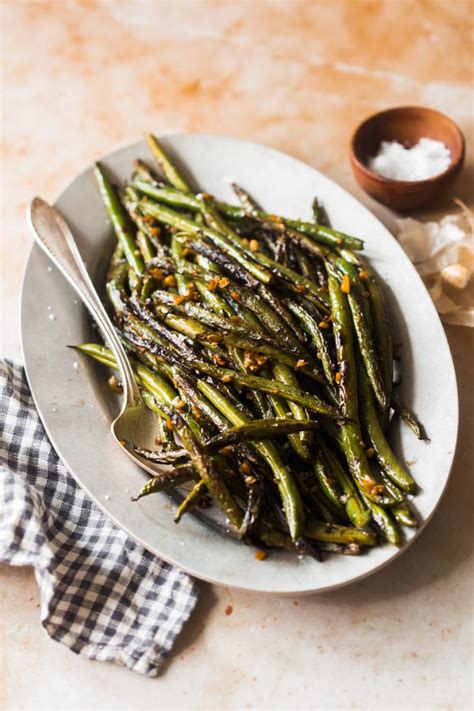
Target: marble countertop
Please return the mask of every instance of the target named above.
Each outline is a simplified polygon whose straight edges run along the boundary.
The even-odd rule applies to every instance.
[[[310,163],[351,191],[390,226],[394,216],[361,193],[351,176],[347,156],[348,139],[355,125],[372,111],[399,104],[425,104],[450,114],[460,125],[467,139],[468,153],[465,170],[454,191],[424,217],[451,209],[453,194],[473,207],[472,61],[469,24],[473,4],[459,0],[428,2],[349,0],[318,2],[291,0],[218,2],[194,0],[144,2],[79,0],[67,2],[2,2],[3,75],[2,248],[2,354],[19,360],[18,309],[21,280],[31,243],[24,222],[24,209],[34,193],[51,200],[85,165],[121,144],[138,139],[147,129],[155,132],[204,131],[244,137],[276,147]],[[472,369],[473,335],[470,329],[447,327],[460,385],[461,425],[458,451],[451,481],[438,513],[418,541],[388,568],[349,588],[306,598],[270,598],[202,584],[201,602],[158,679],[146,679],[110,664],[85,661],[47,638],[40,627],[38,593],[31,569],[0,568],[3,662],[3,708],[8,709],[464,709],[472,708],[472,481]]]

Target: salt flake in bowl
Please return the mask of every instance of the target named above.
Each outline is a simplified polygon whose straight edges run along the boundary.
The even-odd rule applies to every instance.
[[[400,181],[419,181],[428,179],[441,174],[447,170],[451,162],[451,154],[449,149],[443,142],[426,137],[422,137],[416,145],[407,148],[398,141],[382,141],[376,155],[370,158],[368,162],[368,167],[377,174],[390,179]]]

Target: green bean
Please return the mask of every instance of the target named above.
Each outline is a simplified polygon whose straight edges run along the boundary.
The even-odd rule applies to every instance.
[[[269,394],[268,398],[271,406],[274,412],[277,417],[286,418],[290,417],[291,411],[288,404],[285,400],[278,396]],[[296,453],[302,460],[307,462],[310,461],[311,457],[309,450],[306,444],[301,441],[300,437],[296,434],[289,434],[288,437],[290,444]]]
[[[386,440],[378,418],[378,416],[372,394],[367,377],[359,363],[359,380],[358,380],[362,418],[363,423],[380,464],[387,475],[395,484],[408,493],[415,493],[417,488],[415,482],[408,472],[402,467]]]
[[[293,334],[298,341],[303,344],[305,340],[305,335],[303,331],[288,309],[284,301],[276,297],[270,289],[264,285],[259,285],[257,289],[259,297],[268,304],[273,311]],[[302,344],[299,349],[303,349]]]
[[[95,164],[95,175],[98,183],[101,196],[110,218],[117,238],[121,244],[126,257],[129,264],[137,274],[141,274],[144,270],[144,263],[140,253],[137,254],[136,246],[131,233],[131,228],[129,219],[113,187],[99,163]]]
[[[161,492],[173,488],[182,484],[197,479],[192,464],[183,464],[172,471],[168,471],[161,474],[157,474],[147,481],[135,497],[132,497],[132,501],[136,501],[141,498],[151,494]]]
[[[297,354],[303,359],[307,356],[306,350],[294,335],[278,314],[265,302],[249,289],[245,287],[232,285],[231,289],[227,288],[223,289],[218,288],[222,294],[234,303],[238,307],[240,303],[247,309],[254,313],[267,331],[275,335],[279,342],[293,352]]]
[[[220,271],[216,264],[215,264],[207,257],[198,253],[196,256],[196,264],[200,266],[204,271],[211,272],[215,275],[218,274],[220,275]],[[195,217],[197,221],[197,218],[199,215]]]
[[[202,413],[218,429],[228,429],[228,421],[198,390],[194,383],[187,378],[183,378],[181,372],[176,367],[172,367],[172,375],[174,382],[177,382],[180,394],[183,399],[188,406]]]
[[[117,268],[125,263],[125,258],[123,248],[120,242],[118,240],[114,246],[114,247],[108,270],[106,280],[109,280]]]
[[[243,207],[249,215],[256,214],[260,208],[250,195],[239,185],[235,182],[231,182],[231,186]]]
[[[292,540],[298,540],[302,532],[304,517],[303,507],[300,495],[293,478],[288,470],[284,465],[276,449],[272,443],[266,440],[262,440],[253,443],[253,447],[269,466],[273,473],[280,493]],[[249,423],[245,416],[223,396],[221,392],[208,382],[201,380],[196,384],[200,390],[233,425],[245,425]]]
[[[158,140],[154,135],[150,134],[147,137],[148,144],[154,157],[162,170],[165,176],[173,187],[186,193],[191,193],[191,189],[185,178],[181,174],[172,162]]]
[[[203,280],[199,279],[195,279],[195,284],[198,291],[205,301],[206,303],[213,312],[223,316],[228,315],[226,316],[232,317],[234,312],[227,302],[218,294],[217,294],[209,288]]]
[[[382,364],[382,368],[385,391],[385,398],[387,405],[391,399],[393,375],[393,352],[392,339],[386,306],[384,296],[382,291],[376,280],[374,273],[370,271],[367,283],[367,287],[370,298],[370,304],[375,326],[375,334],[377,346]]]
[[[254,420],[250,423],[233,427],[211,438],[204,446],[205,451],[214,451],[223,447],[245,441],[269,438],[286,434],[306,431],[311,432],[318,428],[318,424],[313,421],[300,421],[296,419],[280,418],[268,419]]]
[[[157,182],[153,174],[148,165],[139,159],[133,160],[133,167],[135,171],[135,175],[139,177],[139,178],[156,185]]]
[[[321,361],[326,379],[331,386],[333,385],[335,373],[329,350],[320,326],[318,322],[302,307],[293,301],[288,299],[288,307],[301,321],[305,330],[309,337],[312,345],[315,349],[318,357]]]
[[[337,488],[337,480],[333,477],[327,462],[324,457],[321,450],[316,452],[316,460],[314,463],[314,472],[322,492],[325,496],[329,503],[337,512],[344,512],[345,510],[341,493]]]
[[[371,513],[372,518],[388,542],[398,547],[400,547],[403,543],[403,536],[396,522],[390,513],[390,512],[373,502],[361,492],[361,496]]]
[[[207,266],[212,264],[212,270],[221,276],[224,274],[234,280],[234,282],[239,283],[256,290],[259,285],[259,281],[245,269],[242,263],[245,254],[243,251],[241,257],[235,258],[239,252],[238,247],[236,250],[231,244],[226,253],[205,239],[190,235],[187,239],[186,246],[195,253],[205,260],[202,264]],[[220,238],[226,240],[225,236]]]
[[[379,495],[377,482],[369,466],[363,445],[359,421],[357,397],[357,378],[350,312],[346,296],[342,291],[338,279],[330,274],[328,281],[329,293],[331,301],[334,331],[340,378],[339,387],[342,408],[342,412],[346,419],[340,424],[345,455],[349,469],[360,491],[364,492],[369,499],[376,503],[380,503],[383,499]]]
[[[241,527],[243,520],[243,515],[240,509],[230,493],[226,484],[216,471],[214,462],[204,454],[202,447],[183,418],[175,414],[172,419],[174,427],[189,454],[197,475],[205,483],[208,490],[214,501],[223,512],[237,530]]]
[[[174,517],[174,522],[178,524],[183,515],[189,511],[192,508],[199,504],[203,497],[207,492],[207,487],[203,480],[197,482],[193,488],[182,501],[177,510]]]
[[[148,235],[143,232],[140,229],[137,233],[136,238],[137,244],[140,251],[144,260],[144,263],[147,264],[151,261],[156,254],[154,247]]]
[[[313,216],[316,223],[321,225],[330,226],[328,218],[324,207],[316,196],[315,196],[313,200],[312,207]]]
[[[313,261],[306,252],[301,250],[297,250],[295,255],[297,260],[299,269],[301,273],[305,278],[310,280],[315,283],[317,279],[313,267]]]
[[[126,313],[126,324],[136,335],[149,340],[168,350],[173,354],[182,358],[191,358],[195,356],[195,350],[189,345],[187,341],[167,327],[163,322],[156,318],[152,312],[137,299],[134,294],[128,301],[131,310]],[[135,339],[131,339],[133,343]]]
[[[208,270],[202,266],[200,255],[197,255],[195,264],[190,263],[181,258],[175,257],[176,266],[179,271],[176,275],[177,281],[182,277],[191,278],[197,290],[204,301],[211,311],[222,316],[233,316],[234,312],[223,298],[208,287],[206,280],[209,282],[217,276],[212,270],[210,266]],[[173,235],[172,245],[176,243],[176,235]],[[183,293],[187,293],[187,286]],[[186,283],[190,283],[188,278]]]
[[[191,191],[186,189],[181,190],[161,184],[156,185],[140,177],[135,177],[130,181],[130,185],[144,195],[150,197],[159,202],[175,207],[183,208],[195,212],[199,212],[201,208],[199,200]]]
[[[167,414],[157,403],[154,397],[150,392],[143,388],[142,387],[141,392],[143,400],[148,408],[155,412],[159,416],[157,419],[157,428],[158,432],[156,440],[157,444],[159,443],[167,449],[176,449],[176,445],[172,433],[166,425],[166,421],[168,418]]]
[[[78,346],[68,346],[68,347],[78,351],[111,368],[115,370],[119,370],[115,359],[110,349],[103,345],[94,343],[85,343]]]
[[[264,522],[260,522],[257,528],[258,537],[264,544],[272,548],[283,549],[292,552],[296,552],[296,546],[290,537],[280,531],[270,527]]]
[[[207,198],[202,195],[198,198],[200,205],[200,211],[207,225],[214,230],[224,236],[236,247],[241,248],[242,246],[241,240],[235,232],[225,221]]]
[[[382,366],[382,372],[385,391],[385,398],[387,405],[391,399],[393,375],[393,347],[387,308],[385,298],[382,290],[377,281],[375,273],[368,263],[359,256],[354,254],[351,250],[345,249],[341,249],[340,253],[346,261],[356,265],[359,270],[359,276],[364,278],[364,283],[367,289],[369,296],[370,311],[374,322],[374,332],[377,349]]]
[[[136,363],[134,369],[144,386],[157,398],[159,402],[169,405],[172,405],[179,395],[164,377],[160,376],[156,371],[153,372],[141,363]]]
[[[314,429],[315,423],[301,423],[291,419],[273,419],[271,420],[260,420],[253,421],[248,424],[229,428],[220,434],[213,436],[202,444],[203,450],[207,453],[213,453],[225,447],[238,445],[245,442],[263,438],[279,436],[308,429]],[[179,462],[188,458],[185,450],[176,448],[171,451],[154,451],[133,447],[140,455],[150,460],[163,465]],[[226,429],[228,426],[228,421],[224,419]],[[199,402],[200,407],[203,402],[202,397]]]
[[[266,220],[272,220],[276,222],[282,221],[288,227],[296,231],[305,234],[319,242],[330,247],[339,247],[343,245],[358,250],[363,249],[363,241],[359,239],[341,232],[322,225],[289,218],[271,215],[263,211],[259,211],[258,216]],[[242,218],[246,215],[241,208],[218,201],[216,206],[225,216],[237,219]]]
[[[303,255],[309,259],[309,254],[313,259],[316,258],[323,259],[329,252],[328,248],[299,231],[286,227],[285,228],[284,234],[292,245],[303,248],[296,253],[299,258]],[[305,275],[307,278],[314,279]]]
[[[397,505],[392,508],[391,511],[397,522],[403,525],[411,528],[415,528],[418,526],[418,522],[415,516],[408,503],[404,502]]]
[[[293,370],[283,363],[275,363],[272,369],[273,375],[276,380],[292,388],[299,388],[299,384]],[[299,404],[288,400],[288,404],[293,415],[297,420],[302,421],[308,420],[308,412]],[[309,444],[310,438],[302,434],[300,437],[301,441],[305,444]]]
[[[321,523],[316,521],[311,521],[306,524],[305,531],[305,535],[316,540],[346,544],[355,543],[367,546],[375,546],[377,543],[377,538],[375,534],[368,530],[362,530],[344,526],[325,523]]]
[[[383,483],[386,493],[393,503],[386,503],[393,509],[394,506],[404,503],[406,500],[406,493],[399,488],[386,474],[383,468],[377,465],[377,473],[380,478],[381,483]],[[375,467],[375,464],[372,465]]]
[[[328,304],[326,292],[314,282],[297,273],[295,270],[274,260],[261,252],[257,252],[254,256],[258,257],[261,264],[280,276],[288,285],[291,290],[298,294],[306,292],[315,297],[319,303],[320,307],[325,309]]]
[[[383,381],[379,366],[376,352],[371,333],[368,326],[365,313],[365,308],[361,301],[362,297],[360,291],[360,282],[357,271],[353,265],[340,258],[335,260],[335,264],[340,271],[347,277],[348,281],[347,299],[350,307],[354,328],[357,338],[360,351],[371,385],[380,407],[384,410],[387,404]]]
[[[336,455],[327,447],[322,438],[318,438],[318,446],[320,447],[329,469],[330,473],[342,490],[343,494],[343,501],[346,514],[352,524],[358,528],[362,528],[366,526],[370,519],[370,513],[364,505],[352,480],[343,468]]]
[[[138,202],[140,197],[134,189],[128,186],[122,194],[122,200],[130,218],[133,222],[138,230],[137,235],[142,232],[145,236],[147,241],[147,248],[153,256],[157,255],[161,257],[165,256],[165,250],[160,238],[160,229],[156,224],[152,224],[138,211]],[[148,243],[152,245],[154,249],[149,249]]]
[[[130,265],[127,271],[127,277],[128,287],[131,292],[137,292],[140,286],[141,282],[140,277]]]
[[[424,428],[415,415],[407,406],[402,403],[397,395],[393,392],[390,405],[391,404],[394,411],[412,431],[419,440],[429,440]]]
[[[183,317],[183,316],[172,313],[165,306],[163,311],[159,308],[155,309],[155,314],[164,321],[165,324],[171,328],[191,338],[195,339],[207,333],[206,329],[200,323],[193,319]]]

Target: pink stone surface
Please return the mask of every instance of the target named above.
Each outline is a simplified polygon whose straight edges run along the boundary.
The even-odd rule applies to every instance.
[[[359,121],[376,110],[400,104],[423,104],[439,109],[455,119],[465,133],[468,151],[464,172],[451,195],[425,215],[435,216],[450,208],[453,195],[473,206],[472,3],[459,0],[429,2],[344,0],[331,2],[251,1],[61,2],[2,2],[2,36],[2,314],[2,354],[19,359],[18,310],[21,279],[31,242],[24,223],[24,210],[34,193],[50,200],[87,164],[121,144],[136,140],[149,130],[160,134],[187,131],[224,133],[265,143],[309,162],[358,196],[390,226],[394,216],[362,193],[351,176],[347,155],[349,136]],[[1,568],[4,684],[2,705],[7,709],[271,709],[467,709],[472,707],[472,482],[472,333],[467,329],[447,328],[461,387],[461,426],[458,453],[451,483],[438,513],[419,541],[389,568],[348,589],[312,598],[274,599],[202,585],[202,601],[160,678],[146,680],[111,665],[87,662],[48,639],[40,630],[36,588],[31,570]]]

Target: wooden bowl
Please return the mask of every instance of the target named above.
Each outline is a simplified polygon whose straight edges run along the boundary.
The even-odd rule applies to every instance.
[[[350,146],[350,160],[355,177],[363,189],[378,201],[396,210],[404,211],[424,207],[438,198],[452,185],[463,167],[465,146],[463,134],[454,121],[436,110],[422,107],[408,106],[389,109],[373,115],[364,121],[353,133]],[[407,146],[412,146],[418,143],[422,136],[441,141],[449,148],[451,155],[451,164],[443,173],[425,180],[415,181],[398,181],[383,177],[370,170],[367,165],[369,158],[376,155],[382,141],[397,141]]]

